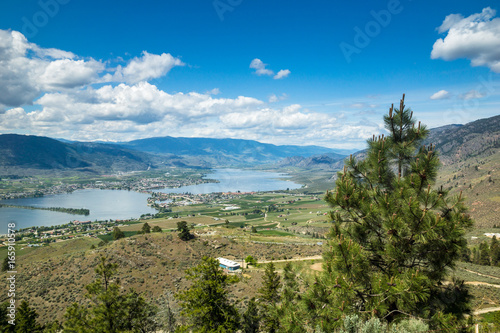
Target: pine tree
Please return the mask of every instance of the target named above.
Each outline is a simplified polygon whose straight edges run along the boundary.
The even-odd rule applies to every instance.
[[[179,236],[180,239],[186,241],[187,241],[194,237],[193,236],[190,232],[189,228],[186,221],[179,221],[181,222],[177,222],[177,229],[179,232],[178,236]]]
[[[10,303],[7,301],[0,304],[0,332],[6,332],[4,333],[10,332],[14,332],[15,330],[15,326],[10,324],[9,325],[9,320],[13,320],[8,315],[8,309],[7,309]]]
[[[156,307],[146,302],[143,296],[140,295],[134,290],[129,291],[123,299],[124,316],[123,318],[122,331],[139,332],[156,332],[160,329],[160,325],[156,322],[155,317],[158,310]]]
[[[490,245],[491,265],[498,266],[500,262],[500,244],[495,235],[494,237],[493,235]]]
[[[479,264],[481,265],[485,265],[489,266],[491,264],[490,257],[490,249],[488,245],[485,241],[484,241],[480,243],[479,248]]]
[[[9,261],[8,257],[9,256],[5,257],[2,263],[2,267],[1,270],[4,271],[8,271],[9,269]]]
[[[295,272],[291,263],[287,262],[283,270],[283,279],[281,295],[280,314],[280,332],[295,333],[300,333],[305,332],[304,325],[302,318],[303,318],[299,304],[301,297],[296,272]]]
[[[17,309],[15,330],[16,333],[31,333],[42,332],[42,327],[37,323],[37,319],[38,315],[36,311],[29,306],[28,302],[23,300],[20,305]]]
[[[119,281],[116,277],[118,265],[109,262],[106,257],[101,257],[100,262],[96,268],[97,279],[93,282],[86,286],[87,293],[85,296],[90,302],[90,304],[82,305],[75,303],[68,308],[65,315],[66,320],[64,324],[63,332],[68,333],[84,333],[88,332],[103,333],[115,333],[127,331],[134,332],[153,332],[158,328],[154,321],[154,317],[157,311],[155,307],[147,303],[143,297],[132,291],[127,294],[121,294]]]
[[[165,295],[165,302],[164,309],[166,309],[162,311],[164,314],[164,328],[166,332],[171,333],[175,332],[175,330],[177,326],[177,321],[176,316],[171,306],[171,295],[168,291]]]
[[[147,222],[143,224],[141,231],[144,234],[149,233],[151,232],[151,228],[149,224]]]
[[[260,316],[258,310],[257,304],[254,297],[249,302],[248,306],[246,310],[242,316],[242,333],[255,333],[259,332]]]
[[[335,190],[326,194],[325,199],[333,209],[330,214],[333,224],[324,253],[324,272],[311,286],[305,301],[311,319],[328,332],[341,325],[341,318],[350,313],[358,313],[367,317],[376,316],[390,322],[408,317],[431,319],[432,325],[444,327],[447,323],[461,319],[468,306],[452,306],[454,302],[467,303],[468,297],[464,286],[459,283],[451,299],[442,295],[448,295],[446,286],[442,283],[449,269],[453,268],[467,244],[464,234],[473,224],[461,197],[449,198],[446,190],[434,188],[439,161],[434,145],[420,146],[428,131],[425,126],[415,122],[412,111],[404,106],[404,94],[399,109],[390,108],[389,114],[384,117],[385,126],[389,134],[369,139],[365,158],[359,161],[352,156],[346,160],[344,170],[339,172]]]
[[[278,305],[281,299],[280,292],[281,283],[279,274],[275,270],[275,265],[271,262],[266,267],[263,279],[263,286],[258,291],[260,295],[259,301],[262,307],[261,314],[262,312],[262,320],[261,324],[265,332],[274,333],[278,331],[280,327],[280,313]]]
[[[218,260],[207,257],[203,257],[202,262],[198,265],[186,271],[186,279],[193,281],[192,285],[188,290],[179,292],[175,297],[180,300],[182,309],[181,314],[190,322],[183,329],[201,333],[230,332],[234,332],[238,328],[239,322],[239,315],[235,306],[229,301],[228,294],[228,286],[238,281],[237,277],[225,274],[219,266]]]
[[[113,232],[113,239],[116,240],[120,239],[125,237],[125,235],[118,227],[114,227]]]

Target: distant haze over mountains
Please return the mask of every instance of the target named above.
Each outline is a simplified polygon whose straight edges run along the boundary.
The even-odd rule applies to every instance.
[[[40,171],[47,173],[54,171],[79,171],[99,174],[123,171],[138,171],[165,166],[195,167],[199,168],[222,167],[241,167],[267,164],[279,167],[297,167],[307,169],[337,170],[341,168],[344,160],[352,151],[314,146],[273,145],[250,140],[228,139],[159,137],[116,143],[74,142],[43,137],[12,134],[0,135],[0,174],[28,174]],[[489,118],[478,120],[465,125],[449,125],[432,129],[424,144],[436,144],[441,155],[442,162],[446,164],[476,156],[487,151],[490,154],[499,153],[494,149],[500,147],[500,115]]]
[[[353,150],[334,149],[317,146],[303,146],[285,145],[279,146],[251,140],[233,139],[191,138],[158,137],[118,143],[120,146],[145,152],[159,154],[171,154],[184,156],[217,157],[221,159],[226,159],[235,163],[242,162],[251,164],[276,162],[281,159],[292,156],[309,156],[327,153],[347,154]]]
[[[336,154],[338,150],[316,146],[278,146],[249,140],[227,139],[192,138],[179,138],[167,137],[143,139],[127,142],[114,143],[74,142],[62,139],[58,140],[46,137],[11,134],[0,135],[0,174],[28,174],[40,171],[47,173],[51,171],[74,171],[89,172],[98,174],[122,171],[146,170],[163,166],[195,167],[250,166],[261,164],[273,164],[284,158],[292,156],[308,156],[325,153]]]
[[[423,144],[428,145],[431,143],[436,146],[440,155],[440,159],[443,164],[449,164],[457,161],[479,156],[486,154],[499,154],[500,152],[495,148],[500,148],[500,115],[489,118],[482,119],[463,125],[448,125],[431,129],[429,135]],[[286,158],[279,162],[277,166],[286,167],[296,167],[309,169],[340,170],[343,166],[343,155],[329,154],[328,153],[306,157],[295,156]],[[354,154],[359,158],[363,157],[365,150],[361,150]]]

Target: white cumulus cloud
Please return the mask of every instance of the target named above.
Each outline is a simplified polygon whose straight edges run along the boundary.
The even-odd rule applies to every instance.
[[[445,90],[441,90],[430,96],[431,101],[432,100],[438,100],[450,98],[451,94],[447,91]]]
[[[256,58],[252,60],[249,67],[256,70],[255,73],[260,76],[263,75],[270,75],[268,76],[274,75],[274,72],[273,71],[266,68],[267,64],[264,64],[260,59]]]
[[[255,69],[255,74],[259,76],[263,76],[264,75],[269,76],[273,76],[274,79],[279,80],[277,79],[282,79],[287,77],[290,75],[291,71],[288,69],[281,70],[275,75],[274,71],[267,68],[265,67],[269,66],[261,61],[263,60],[256,58],[251,61],[249,68]]]
[[[164,76],[175,66],[182,66],[186,65],[178,58],[176,58],[169,54],[163,53],[160,55],[151,54],[143,50],[143,54],[141,58],[136,57],[129,62],[123,69],[120,65],[117,70],[114,76],[115,81],[131,83],[133,84],[142,81],[146,81]]]
[[[281,94],[283,95],[278,96],[275,94],[271,94],[268,99],[269,103],[274,103],[280,101],[286,100],[288,97],[289,96],[285,93]]]
[[[483,9],[481,13],[477,13],[464,18],[461,14],[452,14],[447,16],[438,30],[441,34],[447,32],[446,37],[438,39],[434,44],[431,54],[432,59],[454,60],[460,58],[471,59],[471,66],[484,66],[488,67],[495,72],[500,73],[500,18],[495,18],[497,12],[489,7]]]
[[[281,70],[272,78],[276,79],[280,79],[288,77],[291,72],[290,70],[286,69],[285,70]]]

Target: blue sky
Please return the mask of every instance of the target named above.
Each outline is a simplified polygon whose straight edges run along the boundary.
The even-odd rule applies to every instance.
[[[243,138],[278,144],[312,144],[342,148],[363,148],[365,140],[373,134],[383,133],[382,116],[406,92],[406,104],[413,109],[417,118],[432,127],[455,123],[463,123],[500,114],[500,21],[499,6],[493,1],[453,1],[397,0],[368,2],[224,0],[134,1],[26,0],[2,2],[0,8],[0,86],[5,93],[0,96],[0,133],[22,133],[78,140],[111,140],[122,141],[154,136],[183,136]]]

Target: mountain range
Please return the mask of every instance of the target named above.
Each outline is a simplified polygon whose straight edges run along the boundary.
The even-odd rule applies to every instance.
[[[55,171],[72,171],[89,172],[99,174],[122,171],[146,170],[163,166],[173,166],[203,168],[226,166],[249,166],[274,163],[284,158],[297,155],[306,157],[317,154],[328,153],[334,155],[345,151],[316,146],[279,146],[248,140],[229,139],[185,138],[162,137],[115,143],[89,142],[79,142],[29,135],[5,134],[0,136],[0,174],[25,174]]]
[[[445,165],[454,163],[475,157],[479,157],[487,154],[491,155],[500,153],[495,148],[500,148],[500,115],[488,118],[482,119],[462,125],[457,124],[447,125],[431,129],[429,134],[423,143],[426,145],[432,144],[436,146],[439,153],[441,162]],[[280,161],[277,165],[281,167],[296,167],[310,169],[310,168],[326,170],[340,170],[343,166],[343,161],[346,156],[328,153],[326,154],[320,154],[307,157],[299,156],[288,157]],[[361,150],[353,154],[358,158],[362,158],[366,150]]]
[[[270,165],[277,167],[296,167],[304,169],[338,170],[342,168],[344,158],[354,151],[312,146],[274,145],[250,140],[230,139],[157,137],[124,142],[113,143],[91,142],[77,142],[45,137],[13,134],[0,135],[0,174],[33,173],[40,171],[66,170],[88,172],[99,174],[121,171],[145,170],[165,166],[196,167],[208,168],[212,167]],[[444,165],[487,154],[495,154],[500,146],[500,115],[485,119],[481,119],[464,125],[448,125],[432,129],[424,144],[436,144]],[[357,155],[362,156],[363,151],[358,151]]]

